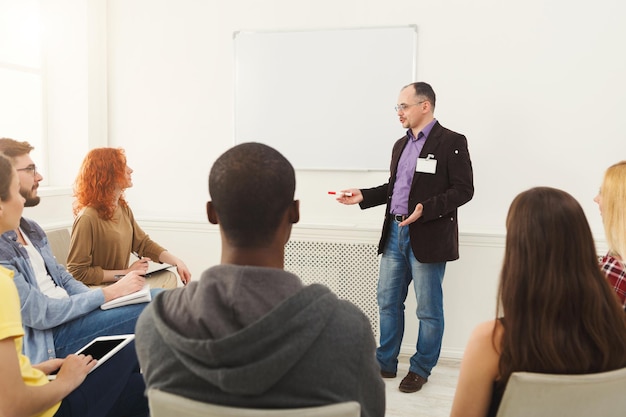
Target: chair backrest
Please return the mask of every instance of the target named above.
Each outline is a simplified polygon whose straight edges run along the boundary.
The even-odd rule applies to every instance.
[[[55,256],[58,263],[66,267],[68,252],[69,254],[70,238],[70,231],[66,228],[49,231],[47,234],[48,240],[54,256]]]
[[[218,405],[197,401],[153,388],[148,390],[148,394],[151,417],[267,417],[271,416],[284,417],[290,416],[301,417],[360,417],[360,404],[355,401],[346,402],[314,407],[286,409],[264,409],[242,408]]]
[[[576,417],[583,416],[622,417],[626,416],[626,368],[617,370],[593,374],[571,375],[561,375],[521,372],[513,373],[508,382],[496,417],[556,417],[561,416]]]

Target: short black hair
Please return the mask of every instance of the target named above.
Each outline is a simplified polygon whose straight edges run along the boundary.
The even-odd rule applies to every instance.
[[[403,89],[411,86],[414,88],[416,96],[425,97],[431,104],[432,108],[435,108],[436,100],[436,96],[434,91],[432,87],[428,83],[422,82],[414,82],[403,87]]]
[[[254,141],[237,145],[227,151],[216,160],[209,174],[209,193],[223,231],[230,244],[239,247],[260,247],[271,241],[284,214],[293,201],[295,190],[295,173],[292,165],[281,153],[269,146]]]

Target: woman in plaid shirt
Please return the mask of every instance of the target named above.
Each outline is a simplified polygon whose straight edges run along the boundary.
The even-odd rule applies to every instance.
[[[594,200],[599,206],[603,221],[606,239],[610,250],[605,256],[600,258],[601,267],[618,296],[626,311],[626,266],[624,262],[626,254],[626,161],[621,161],[608,168],[598,194]]]

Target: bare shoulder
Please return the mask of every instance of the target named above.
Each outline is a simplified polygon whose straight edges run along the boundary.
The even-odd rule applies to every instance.
[[[502,339],[503,327],[499,320],[491,320],[479,324],[474,329],[470,337],[467,348],[479,352],[481,356],[485,355],[486,356],[499,355],[499,347]]]
[[[498,370],[499,354],[495,347],[499,345],[501,338],[501,324],[496,320],[481,323],[475,327],[468,341],[463,357],[456,391],[451,412],[451,417],[472,417],[485,416],[488,410],[493,390],[493,384],[498,376]]]
[[[481,323],[477,325],[474,329],[472,333],[472,337],[482,337],[489,336],[493,335],[494,329],[502,326],[498,320],[490,320]]]

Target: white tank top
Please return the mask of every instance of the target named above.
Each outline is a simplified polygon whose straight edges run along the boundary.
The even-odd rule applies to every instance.
[[[32,244],[25,233],[20,229],[23,238],[26,243],[24,247],[29,255],[31,266],[35,274],[40,291],[45,295],[49,297],[58,299],[62,298],[66,298],[70,295],[64,289],[56,285],[56,284],[48,273],[43,258],[36,248]]]

